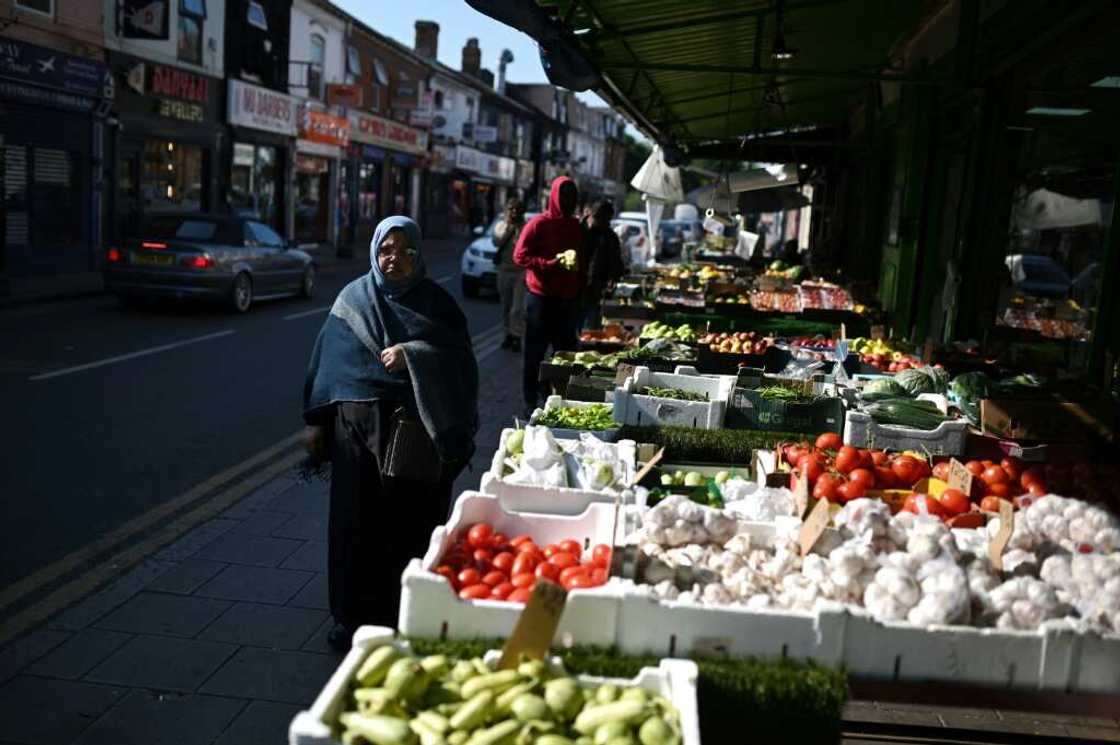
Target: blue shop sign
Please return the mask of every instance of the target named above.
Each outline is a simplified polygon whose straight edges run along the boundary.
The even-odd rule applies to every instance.
[[[79,57],[25,42],[0,38],[0,91],[4,96],[57,107],[90,111],[100,102],[114,98],[114,85],[108,67],[100,61]]]

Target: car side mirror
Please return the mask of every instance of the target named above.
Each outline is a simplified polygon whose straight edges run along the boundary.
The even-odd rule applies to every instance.
[[[482,236],[484,233],[484,228],[482,225],[478,225],[473,228],[472,232],[476,236]]]

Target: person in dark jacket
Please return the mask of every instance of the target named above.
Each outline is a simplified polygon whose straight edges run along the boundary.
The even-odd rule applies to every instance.
[[[576,349],[581,295],[586,283],[587,261],[584,231],[574,214],[578,201],[578,189],[571,177],[561,176],[552,182],[547,209],[529,221],[522,230],[514,254],[514,262],[526,270],[526,331],[523,346],[523,392],[526,418],[539,403],[539,367],[550,347],[555,351]],[[569,250],[576,251],[576,266],[574,270],[563,267],[558,256]]]
[[[328,589],[330,609],[336,623],[327,640],[334,646],[345,649],[358,625],[397,626],[402,573],[411,558],[423,556],[434,528],[445,521],[450,511],[452,482],[472,455],[477,427],[478,370],[465,317],[451,295],[425,275],[419,226],[407,217],[393,216],[378,224],[371,242],[372,271],[347,285],[337,298],[314,346],[304,389],[305,444],[315,462],[332,462],[328,535]],[[387,475],[386,452],[400,416],[419,421],[428,435],[431,478],[418,480]]]
[[[614,214],[613,204],[608,200],[602,200],[593,205],[585,232],[588,255],[588,270],[587,281],[583,295],[582,326],[598,329],[601,323],[601,306],[604,292],[612,288],[622,277],[625,271],[620,240],[610,224]]]

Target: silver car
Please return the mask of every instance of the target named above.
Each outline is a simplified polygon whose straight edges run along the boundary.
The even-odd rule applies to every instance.
[[[149,217],[138,238],[128,240],[107,249],[104,273],[106,288],[126,300],[137,298],[198,298],[224,301],[234,312],[245,313],[254,301],[287,296],[311,297],[315,291],[316,269],[312,256],[292,245],[266,224],[250,217],[203,214],[158,214]]]

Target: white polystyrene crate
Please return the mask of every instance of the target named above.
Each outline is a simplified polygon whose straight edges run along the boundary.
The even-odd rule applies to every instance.
[[[605,405],[613,410],[613,403],[590,402],[567,400],[558,395],[551,395],[546,398],[545,406],[534,410],[530,417],[529,424],[536,424],[543,411],[555,408],[585,408],[597,405]],[[549,427],[555,439],[579,439],[582,430],[554,427]],[[605,442],[612,442],[617,439],[619,428],[614,427],[603,430],[587,430]]]
[[[334,724],[347,705],[351,682],[368,654],[380,646],[391,644],[401,651],[410,649],[407,642],[394,639],[394,632],[390,628],[366,626],[355,631],[352,647],[309,708],[296,714],[289,726],[288,745],[342,745]],[[682,733],[682,745],[700,745],[700,738],[696,687],[698,674],[696,663],[681,659],[661,659],[657,668],[644,666],[633,679],[611,678],[587,675],[574,676],[581,686],[587,687],[610,683],[622,686],[636,686],[669,700],[677,710]],[[496,665],[501,652],[491,649],[484,658],[490,665]],[[549,660],[555,669],[564,669],[558,657]]]
[[[508,535],[529,534],[540,546],[571,538],[587,545],[620,543],[626,525],[632,523],[627,516],[634,508],[622,507],[619,517],[618,542],[612,539],[616,511],[613,504],[593,503],[578,515],[564,515],[511,512],[504,509],[497,497],[466,491],[456,502],[448,524],[435,528],[425,557],[411,561],[403,573],[399,625],[403,634],[465,639],[508,635],[512,631],[524,605],[493,600],[461,600],[446,579],[433,571],[456,537],[475,522],[488,522],[497,530]],[[599,587],[571,590],[556,635],[557,640],[569,638],[580,643],[610,645],[614,643],[619,591],[612,582]]]
[[[686,374],[694,368],[678,367],[676,373],[653,373],[646,367],[637,367],[620,388],[616,388],[614,398],[614,419],[622,424],[638,426],[682,426],[703,429],[717,429],[722,427],[727,406],[735,381],[735,376],[703,376],[696,374]],[[686,401],[643,395],[636,392],[647,386],[679,389],[708,395],[708,401]]]
[[[592,490],[575,487],[550,487],[527,484],[507,483],[502,477],[507,456],[506,445],[508,438],[515,430],[507,428],[501,432],[499,446],[493,458],[490,470],[482,475],[480,492],[498,497],[504,509],[516,512],[536,512],[553,514],[574,515],[583,512],[590,503],[600,502],[614,504],[616,497],[614,492]],[[632,439],[606,444],[617,452],[623,469],[618,475],[617,483],[625,485],[631,482],[635,473],[636,444]],[[570,452],[579,445],[579,440],[557,439],[557,443],[566,452]],[[626,489],[621,497],[622,504],[635,504],[635,492]],[[578,467],[573,458],[567,458],[569,484],[574,477],[574,470]]]
[[[869,414],[849,409],[846,414],[844,432],[844,443],[863,448],[885,449],[894,451],[911,450],[937,455],[963,456],[968,434],[968,422],[961,420],[944,421],[932,430],[922,430],[901,426],[876,423]]]

